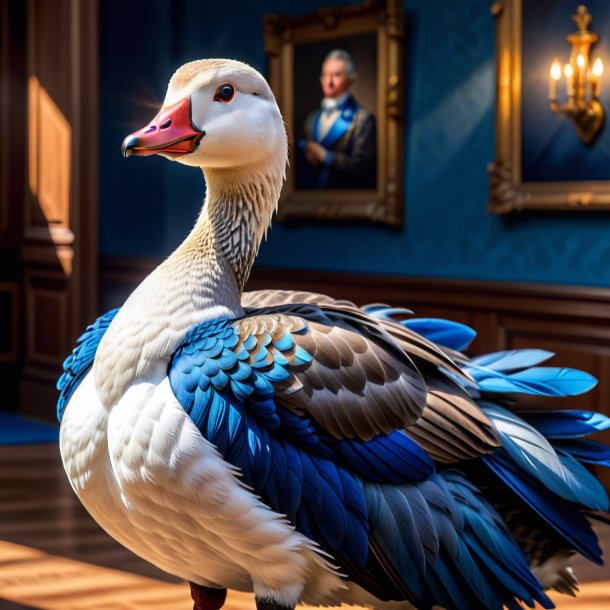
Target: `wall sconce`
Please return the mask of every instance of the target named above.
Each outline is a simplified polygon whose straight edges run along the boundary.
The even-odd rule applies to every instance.
[[[578,137],[586,144],[591,144],[602,127],[604,120],[604,110],[599,100],[601,85],[600,81],[603,71],[603,63],[599,56],[591,64],[590,59],[591,47],[598,41],[599,37],[588,29],[592,17],[584,5],[580,5],[572,18],[579,30],[570,34],[565,38],[572,47],[569,62],[562,67],[559,59],[555,56],[550,69],[549,97],[550,107],[553,111],[565,114],[574,122]],[[563,75],[565,79],[567,101],[562,105],[558,104],[557,91],[559,82]]]

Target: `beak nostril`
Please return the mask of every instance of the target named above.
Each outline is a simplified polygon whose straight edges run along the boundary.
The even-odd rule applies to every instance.
[[[185,98],[174,104],[166,107],[161,111],[146,125],[140,130],[124,139],[122,151],[125,156],[135,155],[140,156],[147,156],[162,153],[171,153],[175,158],[192,152],[197,148],[199,141],[205,133],[193,126],[191,118],[191,107],[190,98]]]

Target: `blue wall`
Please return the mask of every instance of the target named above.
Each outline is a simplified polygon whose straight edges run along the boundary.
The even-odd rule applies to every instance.
[[[405,226],[399,231],[369,224],[324,225],[311,222],[287,225],[274,223],[268,242],[261,247],[258,264],[262,266],[386,274],[529,281],[610,286],[610,214],[518,214],[507,219],[490,216],[486,211],[488,188],[486,166],[493,158],[495,74],[494,40],[496,31],[489,0],[407,0],[405,59],[406,96],[405,177]],[[107,0],[102,3],[101,126],[101,255],[164,255],[177,245],[193,224],[203,196],[203,179],[198,171],[153,157],[124,160],[120,157],[119,146],[123,136],[143,126],[157,111],[149,103],[161,103],[172,70],[188,59],[223,56],[244,60],[263,71],[267,68],[263,48],[262,15],[268,13],[300,14],[329,4],[328,0],[310,0],[207,3],[196,0]],[[602,134],[606,145],[609,129]]]

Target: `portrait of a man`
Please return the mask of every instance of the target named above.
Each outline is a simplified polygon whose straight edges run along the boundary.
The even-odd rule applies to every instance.
[[[352,91],[359,76],[352,56],[346,49],[336,48],[325,55],[321,66],[319,80],[322,97],[319,107],[307,113],[298,142],[296,181],[297,188],[308,189],[374,189],[376,185],[376,130],[374,114],[358,101]]]
[[[269,80],[283,115],[289,139],[289,164],[278,213],[278,219],[298,218],[368,220],[399,226],[402,222],[404,206],[402,177],[404,165],[404,128],[402,68],[403,59],[402,36],[398,35],[404,21],[394,10],[402,12],[402,4],[396,0],[365,4],[336,9],[331,15],[321,11],[301,16],[269,15],[265,16],[265,48],[269,58]]]

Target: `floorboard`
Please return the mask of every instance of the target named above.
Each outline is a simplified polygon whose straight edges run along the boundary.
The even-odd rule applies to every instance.
[[[0,447],[0,610],[190,610],[191,605],[188,585],[162,572],[130,553],[103,532],[92,520],[76,499],[63,472],[57,446],[50,445]],[[583,560],[576,562],[575,569],[582,584],[580,595],[576,600],[559,595],[553,596],[559,610],[610,610],[610,569],[597,567]],[[254,610],[253,596],[231,592],[225,607],[229,610]],[[598,529],[603,547],[610,552],[610,527],[603,526]]]

